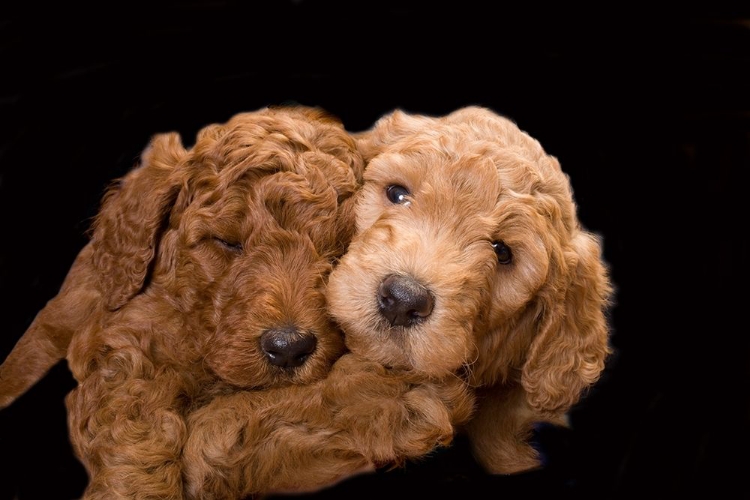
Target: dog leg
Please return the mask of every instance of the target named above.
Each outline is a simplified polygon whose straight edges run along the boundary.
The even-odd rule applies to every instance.
[[[566,426],[564,417],[542,417],[531,409],[526,402],[526,394],[520,386],[512,388],[490,388],[479,392],[477,397],[478,405],[476,413],[466,427],[474,456],[487,472],[493,474],[512,474],[539,468],[542,464],[539,452],[532,446],[531,441],[535,424],[541,421]]]
[[[43,377],[52,367],[66,356],[73,335],[82,329],[82,325],[87,324],[98,309],[101,296],[93,273],[90,268],[90,250],[87,246],[79,255],[67,276],[58,294],[48,302],[38,314],[0,367],[0,409],[9,405]]]
[[[380,365],[346,355],[337,361],[328,378],[315,384],[282,388],[259,392],[244,392],[218,398],[188,417],[188,438],[184,452],[186,487],[189,498],[213,499],[279,492],[301,492],[318,490],[363,471],[389,465],[398,465],[409,459],[422,457],[440,446],[451,442],[455,433],[455,426],[467,420],[473,407],[473,399],[460,379],[427,382],[387,370]]]
[[[69,424],[71,439],[77,455],[86,467],[90,480],[84,495],[84,500],[105,499],[183,499],[180,457],[185,436],[185,426],[179,406],[181,382],[179,375],[166,371],[151,379],[125,379],[116,385],[105,383],[102,377],[92,376],[82,382],[66,399],[70,417]],[[95,399],[97,411],[92,414],[84,413],[80,408],[93,408]]]

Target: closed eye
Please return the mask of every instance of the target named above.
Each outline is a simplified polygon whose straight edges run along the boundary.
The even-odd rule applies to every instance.
[[[218,237],[214,237],[213,240],[225,249],[230,251],[234,253],[241,253],[243,250],[243,245],[238,242],[229,241]]]

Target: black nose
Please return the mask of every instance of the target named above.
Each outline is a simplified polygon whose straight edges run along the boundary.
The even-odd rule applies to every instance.
[[[266,330],[261,336],[260,341],[261,348],[270,363],[275,366],[286,368],[291,368],[301,366],[315,349],[317,342],[315,335],[303,333],[294,327],[283,327]]]
[[[432,296],[426,288],[414,279],[408,276],[390,275],[381,282],[378,292],[378,300],[380,312],[389,322],[393,326],[402,326],[409,327],[423,320],[431,314],[434,304]]]

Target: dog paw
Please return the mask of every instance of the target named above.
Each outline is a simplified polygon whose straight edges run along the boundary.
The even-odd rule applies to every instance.
[[[449,377],[436,382],[428,382],[425,387],[432,387],[437,395],[445,406],[449,410],[451,422],[454,426],[461,425],[467,422],[473,414],[475,406],[475,397],[474,393],[463,380],[457,377]]]
[[[414,386],[403,396],[408,416],[403,429],[402,438],[407,455],[422,455],[432,451],[439,446],[446,446],[451,443],[456,433],[457,426],[469,419],[473,406],[473,398],[466,385],[452,380],[424,382]]]

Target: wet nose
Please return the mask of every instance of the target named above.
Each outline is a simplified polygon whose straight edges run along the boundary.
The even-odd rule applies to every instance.
[[[268,360],[272,365],[285,368],[291,368],[301,366],[315,349],[317,342],[315,335],[303,333],[294,327],[282,327],[266,330],[261,336],[260,341],[262,350]]]
[[[428,317],[433,310],[434,302],[430,292],[422,285],[411,277],[398,275],[390,275],[381,282],[378,291],[378,301],[380,312],[389,322],[393,326],[401,326],[410,327]]]

